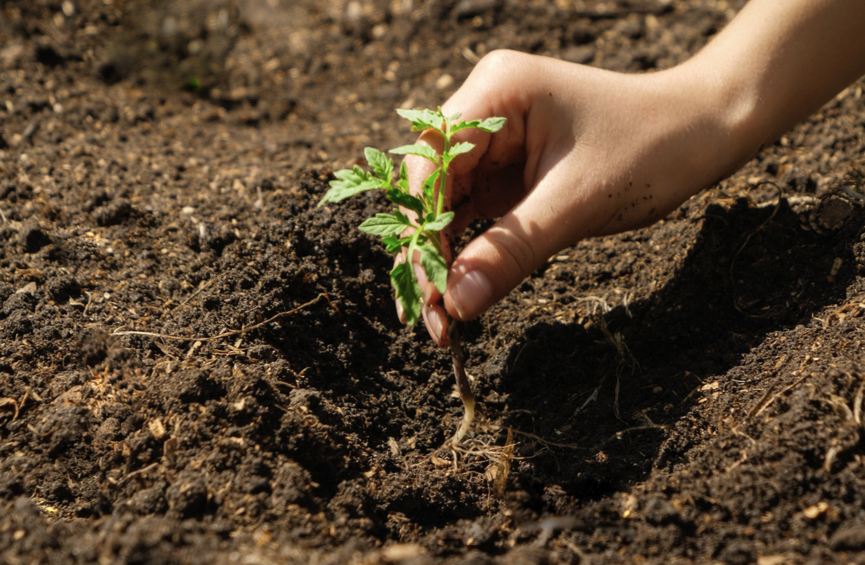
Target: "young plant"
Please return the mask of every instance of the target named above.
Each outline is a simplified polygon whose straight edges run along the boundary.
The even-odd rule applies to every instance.
[[[404,250],[407,260],[397,264],[390,273],[391,281],[404,312],[407,324],[412,326],[421,316],[422,294],[411,263],[417,254],[428,279],[443,295],[446,289],[448,266],[444,257],[441,231],[453,220],[454,212],[444,210],[444,196],[449,166],[454,158],[473,149],[474,144],[467,142],[453,142],[454,135],[463,130],[476,129],[491,133],[498,131],[504,126],[506,119],[494,117],[483,120],[457,121],[461,115],[445,116],[439,108],[435,110],[397,110],[398,114],[409,121],[414,132],[433,131],[442,137],[444,147],[440,155],[430,146],[418,144],[407,145],[389,150],[392,154],[421,156],[437,166],[433,173],[423,181],[421,193],[415,195],[411,194],[405,161],[401,163],[396,184],[393,183],[394,162],[382,152],[370,147],[365,148],[365,157],[372,171],[368,172],[357,166],[335,172],[337,179],[330,182],[331,187],[319,203],[336,202],[368,190],[384,190],[387,198],[396,206],[391,213],[379,213],[363,222],[359,227],[361,231],[380,237],[388,252],[396,255]],[[463,422],[453,440],[457,445],[467,432],[474,417],[474,399],[466,374],[457,323],[450,319],[448,336],[451,346],[457,387],[465,409]]]

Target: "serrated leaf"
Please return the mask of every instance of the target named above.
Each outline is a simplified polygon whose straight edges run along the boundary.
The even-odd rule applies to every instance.
[[[381,180],[370,176],[366,179],[357,175],[354,175],[353,171],[343,170],[336,173],[349,173],[349,175],[342,175],[343,179],[333,180],[329,183],[331,187],[325,194],[318,204],[320,206],[327,202],[338,202],[347,198],[365,191],[382,188],[381,184]]]
[[[399,220],[401,222],[409,226],[412,226],[411,220],[408,217],[408,216],[401,211],[397,209],[394,209],[394,214]]]
[[[506,123],[507,119],[502,117],[492,117],[484,120],[476,127],[486,132],[494,133],[502,129]]]
[[[369,178],[369,175],[357,166],[353,169],[344,169],[334,172],[334,176],[341,180],[360,182]]]
[[[424,224],[423,229],[430,231],[440,231],[449,224],[451,223],[454,217],[454,212],[450,211],[442,214],[432,221]]]
[[[466,153],[472,150],[475,146],[475,144],[468,142],[459,142],[451,147],[447,154],[454,156],[461,154]]]
[[[437,164],[437,155],[434,149],[430,146],[418,144],[412,144],[399,147],[390,150],[389,152],[393,154],[409,154],[421,156]]]
[[[445,260],[432,244],[428,243],[417,247],[421,253],[421,263],[426,273],[428,280],[433,283],[438,290],[443,294],[445,293],[447,284],[447,277],[448,269]]]
[[[424,215],[424,205],[421,200],[405,192],[403,192],[397,189],[390,189],[385,193],[388,199],[395,204],[414,211],[421,217]]]
[[[364,152],[366,159],[376,176],[383,180],[390,182],[393,169],[393,161],[380,151],[371,147],[365,147]]]
[[[421,298],[422,294],[412,268],[409,263],[404,262],[395,266],[390,273],[392,284],[396,292],[396,296],[402,304],[406,320],[407,325],[411,326],[415,324],[419,318],[421,313]]]
[[[452,134],[458,131],[468,129],[479,129],[489,133],[493,133],[500,130],[506,123],[506,118],[494,117],[483,120],[479,120],[463,121],[451,127]]]
[[[409,193],[408,177],[407,168],[405,161],[401,163],[399,174],[399,180],[397,184],[400,189],[404,192]]]
[[[429,129],[434,129],[442,132],[443,118],[439,113],[427,109],[419,110],[397,109],[397,113],[402,117],[410,121],[412,125],[412,131],[423,131]]]
[[[363,232],[382,237],[396,236],[404,231],[407,227],[411,227],[411,224],[402,222],[400,218],[392,214],[378,213],[375,217],[367,219],[360,225],[358,229]]]
[[[443,156],[443,160],[446,165],[450,163],[455,157],[461,154],[466,153],[472,150],[476,146],[472,143],[468,142],[459,142],[450,148],[448,152]]]
[[[435,188],[441,173],[440,169],[436,169],[424,182],[422,188],[422,192],[425,203],[426,202],[428,209],[435,209]]]
[[[452,125],[451,130],[452,134],[462,130],[476,128],[480,124],[480,120],[473,120],[471,121],[462,121],[456,124]]]

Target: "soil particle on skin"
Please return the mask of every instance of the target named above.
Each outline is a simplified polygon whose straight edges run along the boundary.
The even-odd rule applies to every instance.
[[[5,562],[194,563],[859,563],[865,537],[861,408],[865,378],[865,209],[842,188],[862,187],[862,82],[853,85],[727,180],[701,194],[650,228],[581,243],[556,255],[463,332],[479,417],[461,452],[443,448],[462,419],[447,352],[433,347],[423,328],[404,329],[396,319],[388,275],[393,260],[355,226],[387,206],[381,195],[363,194],[337,206],[316,207],[335,169],[361,164],[364,146],[394,147],[411,141],[393,108],[438,106],[465,80],[478,58],[503,47],[629,73],[665,69],[685,60],[727,23],[744,2],[356,2],[79,0],[74,2],[10,1],[0,8],[0,445],[0,560]]]

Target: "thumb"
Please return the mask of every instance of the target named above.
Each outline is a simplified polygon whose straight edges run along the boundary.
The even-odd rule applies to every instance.
[[[569,244],[561,241],[567,227],[556,223],[555,210],[550,206],[543,206],[536,191],[530,195],[492,227],[470,242],[455,260],[449,272],[447,291],[445,295],[445,308],[452,317],[464,321],[473,318],[504,297],[532,272],[540,266],[552,255]]]

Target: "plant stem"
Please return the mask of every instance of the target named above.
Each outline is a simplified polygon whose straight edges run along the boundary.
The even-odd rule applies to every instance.
[[[446,188],[446,183],[448,164],[444,157],[450,150],[451,125],[449,120],[445,119],[444,138],[444,150],[441,157],[439,188],[437,198],[436,217],[442,215],[444,208],[444,196]]]
[[[464,406],[464,417],[462,422],[455,435],[451,440],[454,447],[459,446],[469,429],[474,419],[475,411],[475,398],[472,392],[470,383],[465,370],[465,361],[460,338],[459,328],[459,324],[456,320],[450,319],[449,324],[448,335],[451,346],[453,366],[457,389]]]

